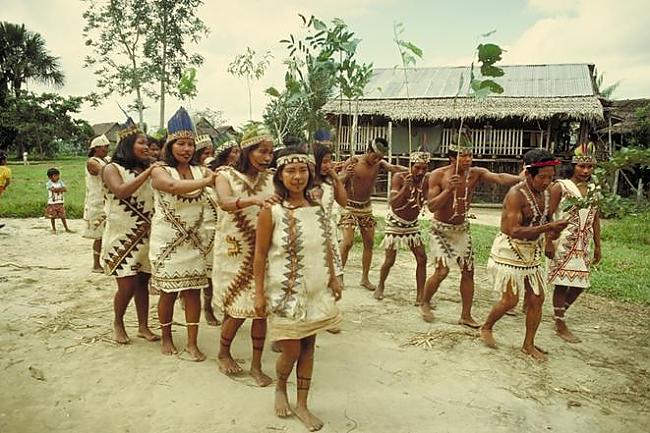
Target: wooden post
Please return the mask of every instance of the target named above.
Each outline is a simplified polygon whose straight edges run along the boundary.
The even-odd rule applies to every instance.
[[[388,121],[388,132],[387,136],[388,146],[388,160],[392,165],[392,121]],[[386,197],[388,201],[390,198],[390,193],[392,178],[392,174],[389,170],[387,180]]]

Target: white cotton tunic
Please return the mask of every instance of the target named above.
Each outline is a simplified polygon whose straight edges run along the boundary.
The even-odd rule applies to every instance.
[[[259,211],[259,206],[250,206],[233,212],[220,211],[213,250],[214,257],[212,275],[216,303],[225,313],[234,318],[257,318],[254,307],[255,295],[253,276],[253,264],[257,223],[257,218]],[[274,189],[271,172],[261,172],[253,179],[231,167],[227,167],[219,172],[229,183],[233,197],[242,199],[258,195],[269,196],[274,193]]]
[[[558,239],[554,241],[555,249],[555,255],[553,259],[548,261],[548,283],[552,285],[559,285],[584,288],[590,287],[590,266],[591,262],[590,245],[594,238],[593,225],[598,210],[595,206],[579,209],[574,206],[564,212],[562,209],[563,205],[568,198],[584,198],[581,192],[571,179],[563,179],[558,181],[562,188],[562,198],[555,215],[555,219],[567,219],[570,223],[561,233]],[[590,187],[595,187],[592,183]]]
[[[339,250],[339,244],[338,227],[337,223],[340,217],[340,207],[335,200],[334,189],[333,185],[326,182],[324,182],[320,185],[323,192],[321,201],[329,227],[330,233],[330,238],[333,244],[334,259],[334,263],[337,276],[341,276],[344,274],[342,262]]]
[[[330,271],[327,258],[328,249],[332,248],[327,217],[321,206],[315,206],[290,209],[281,204],[276,204],[271,207],[273,226],[272,240],[268,254],[268,268],[265,283],[265,288],[268,300],[270,336],[271,340],[301,339],[315,334],[320,331],[340,327],[341,315],[328,284],[330,280]]]
[[[149,249],[151,218],[153,211],[153,193],[149,177],[132,195],[125,199],[119,199],[106,187],[105,194],[104,207],[107,218],[102,240],[102,256],[105,273],[119,278],[137,275],[139,272],[150,273],[151,269],[148,255]],[[129,169],[127,169],[116,163],[112,163],[117,169],[124,182],[129,182],[139,174]]]
[[[86,193],[85,197],[83,218],[86,223],[86,228],[83,235],[84,238],[95,239],[101,239],[105,225],[106,220],[106,216],[104,208],[104,187],[101,176],[101,172],[97,175],[92,175],[88,170],[86,165],[85,172],[85,177]],[[96,161],[101,166],[101,170],[110,161],[110,157],[103,158],[91,157],[89,160]]]
[[[208,282],[206,273],[205,258],[206,251],[201,234],[204,219],[204,208],[206,204],[204,188],[189,193],[180,195],[168,193],[154,188],[154,215],[152,219],[150,250],[149,256],[152,267],[151,288],[154,293],[161,291],[166,293],[179,292],[186,290],[207,288]],[[190,166],[193,179],[203,179],[203,172],[199,166]],[[163,167],[173,179],[180,180],[181,176],[175,167]]]

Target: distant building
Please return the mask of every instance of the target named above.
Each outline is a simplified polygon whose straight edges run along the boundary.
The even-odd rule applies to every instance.
[[[92,125],[94,136],[98,136],[104,134],[112,144],[116,144],[118,140],[117,132],[119,131],[119,124],[116,122],[108,122],[106,123],[100,123]]]

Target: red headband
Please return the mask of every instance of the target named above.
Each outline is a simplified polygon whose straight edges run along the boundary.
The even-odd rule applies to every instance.
[[[550,166],[556,166],[561,165],[561,161],[554,159],[556,160],[552,160],[540,162],[536,162],[525,166],[525,168],[545,167]]]

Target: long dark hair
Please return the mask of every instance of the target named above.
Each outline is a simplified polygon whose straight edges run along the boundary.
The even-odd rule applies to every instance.
[[[275,192],[281,197],[283,201],[287,199],[289,195],[289,192],[282,182],[282,173],[284,169],[284,165],[280,167],[278,167],[273,177],[273,181],[275,188]],[[310,193],[308,192],[313,188],[314,178],[313,168],[311,164],[307,164],[309,175],[308,181],[303,193],[304,196],[311,205],[315,205],[319,203],[312,198]],[[297,147],[290,147],[279,150],[277,157],[278,158],[289,155],[307,155],[307,152]]]
[[[220,150],[216,155],[214,159],[210,162],[209,167],[213,171],[220,167],[227,165],[228,158],[229,158],[232,152],[237,146],[230,146]]]
[[[321,170],[322,162],[325,156],[333,154],[332,150],[327,146],[320,143],[314,143],[313,147],[315,162],[315,171],[314,175],[316,183],[321,183],[325,181],[321,176]]]
[[[163,148],[161,156],[161,160],[171,167],[176,167],[178,164],[172,153],[172,145],[179,139],[175,139],[167,142]],[[194,159],[194,154],[188,163],[188,165],[193,166],[199,164]],[[194,153],[196,155],[196,149]],[[194,143],[196,142],[192,139]]]
[[[146,169],[150,164],[149,160],[138,160],[133,151],[134,145],[138,137],[147,137],[143,134],[132,134],[120,140],[112,156],[112,162],[116,163],[127,169],[135,169],[137,168]]]
[[[260,143],[253,145],[241,149],[238,162],[235,167],[240,173],[246,173],[250,170],[251,164],[249,158],[250,153],[259,147]]]

